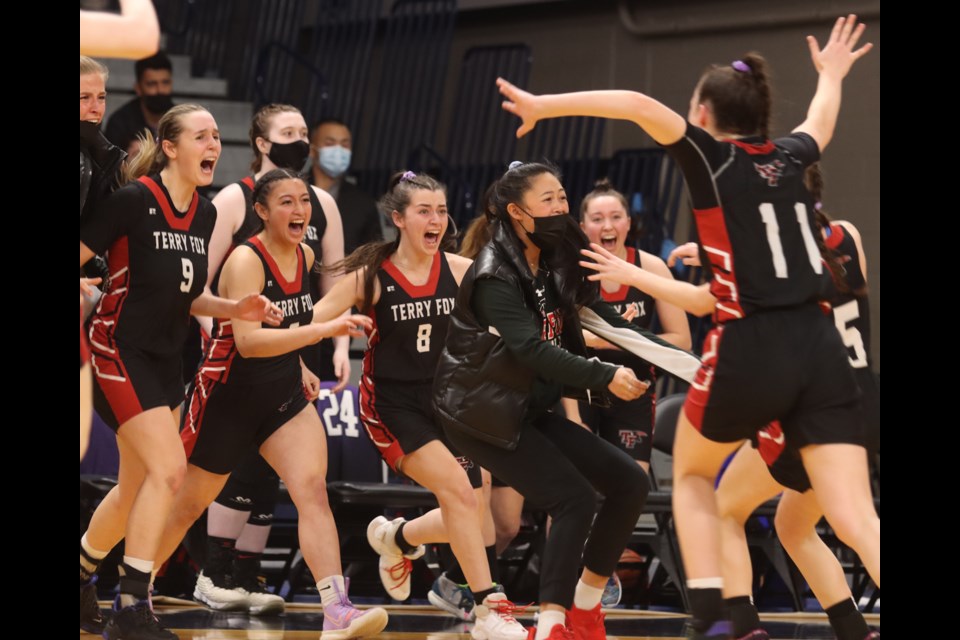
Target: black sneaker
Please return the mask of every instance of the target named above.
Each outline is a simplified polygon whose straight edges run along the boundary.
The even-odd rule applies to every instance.
[[[103,637],[107,640],[179,640],[178,636],[161,625],[159,620],[154,614],[146,600],[116,611],[105,627]]]
[[[96,576],[92,576],[88,582],[80,585],[80,629],[85,632],[95,634],[99,634],[103,633],[105,621],[97,600]]]

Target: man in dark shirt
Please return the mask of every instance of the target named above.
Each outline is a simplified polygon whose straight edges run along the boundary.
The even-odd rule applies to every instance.
[[[146,128],[155,136],[160,118],[173,106],[171,95],[173,90],[171,60],[161,51],[152,56],[135,62],[136,81],[134,87],[137,97],[126,103],[110,117],[106,127],[105,135],[114,144],[124,150],[131,156],[135,154],[139,145],[135,140]]]
[[[345,123],[335,118],[327,118],[316,124],[311,133],[312,180],[314,185],[330,193],[336,201],[342,218],[344,241],[344,252],[347,256],[360,245],[383,238],[378,209],[372,197],[344,179],[351,160],[352,150],[351,132]]]

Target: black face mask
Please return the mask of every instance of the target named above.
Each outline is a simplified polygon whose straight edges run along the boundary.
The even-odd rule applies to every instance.
[[[155,115],[161,116],[174,106],[171,95],[167,94],[156,94],[154,95],[146,95],[141,97],[145,109]]]
[[[94,146],[99,140],[99,125],[100,124],[86,121],[80,121],[80,141],[89,147]]]
[[[560,247],[569,229],[568,220],[572,222],[572,217],[568,214],[563,214],[540,217],[534,217],[526,211],[520,209],[534,221],[534,231],[526,233],[530,240],[544,253],[551,252]]]
[[[278,168],[286,169],[297,172],[301,172],[310,154],[310,147],[308,143],[302,140],[298,140],[290,143],[284,143],[272,142],[268,157]]]

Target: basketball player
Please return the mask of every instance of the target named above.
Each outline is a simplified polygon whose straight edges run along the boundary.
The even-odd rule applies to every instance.
[[[279,478],[268,463],[255,451],[231,473],[222,492],[208,510],[207,529],[208,534],[204,565],[197,581],[193,597],[216,610],[245,610],[254,615],[276,614],[284,610],[284,599],[265,590],[259,579],[261,556],[266,546],[279,491]],[[217,208],[218,220],[211,243],[211,258],[218,266],[234,248],[249,239],[262,222],[253,209],[252,193],[255,181],[269,171],[279,168],[299,172],[309,156],[306,124],[300,111],[291,105],[271,104],[259,109],[251,121],[250,142],[254,156],[251,169],[254,174],[224,188],[212,201]],[[343,242],[340,216],[336,203],[324,190],[310,188],[311,214],[304,241],[313,251],[315,257],[308,280],[312,299],[316,301],[333,286],[339,276],[320,272],[321,261],[332,263],[343,259]],[[348,336],[337,336],[325,362],[320,359],[321,344],[306,345],[301,351],[304,378],[313,401],[319,393],[319,375],[328,380],[335,376],[338,382],[334,392],[346,385],[350,373]],[[216,268],[210,270],[209,284],[215,289],[217,272]],[[209,334],[211,327],[208,318],[200,324]]]
[[[314,324],[309,278],[314,260],[312,250],[303,243],[311,214],[310,188],[300,174],[280,169],[267,172],[257,183],[251,198],[264,229],[231,253],[222,270],[219,287],[223,296],[241,298],[255,292],[265,295],[285,313],[280,329],[236,320],[216,323],[208,350],[196,376],[181,434],[189,463],[186,478],[164,532],[157,561],[166,560],[191,525],[222,490],[230,472],[256,448],[284,481],[299,513],[300,548],[313,575],[322,577],[316,584],[324,606],[324,637],[344,639],[380,633],[388,618],[383,608],[361,612],[351,605],[339,561],[339,542],[326,491],[326,437],[315,408],[306,400],[298,351],[304,346],[335,335],[362,334],[362,328],[371,324],[364,316],[349,316]]]
[[[527,631],[513,618],[514,606],[492,583],[488,559],[482,534],[481,470],[472,461],[452,454],[441,428],[435,422],[431,401],[432,383],[438,357],[443,346],[458,284],[471,261],[440,250],[448,224],[445,188],[433,178],[408,171],[394,175],[380,204],[398,230],[396,240],[362,245],[339,266],[348,274],[314,307],[317,320],[333,318],[354,306],[374,317],[361,382],[361,420],[389,466],[436,494],[440,507],[408,523],[400,518],[391,522],[380,516],[370,523],[367,540],[380,555],[380,576],[390,596],[400,601],[410,597],[410,560],[421,556],[426,542],[449,542],[476,598],[474,636],[494,640],[524,640]]]
[[[106,423],[117,431],[121,459],[118,483],[99,505],[80,544],[81,626],[85,609],[90,616],[87,629],[100,626],[93,577],[100,561],[123,536],[127,537],[117,608],[104,632],[109,639],[140,634],[145,638],[167,639],[175,636],[161,627],[147,601],[153,563],[162,527],[185,472],[185,457],[177,435],[178,408],[182,398],[180,357],[190,313],[279,323],[281,311],[257,294],[230,301],[203,292],[208,262],[208,249],[216,215],[211,203],[197,194],[197,187],[210,185],[221,148],[216,122],[204,108],[190,104],[175,107],[161,119],[157,143],[145,139],[140,153],[128,164],[128,176],[136,179],[104,200],[81,228],[80,266],[97,254],[106,253],[110,276],[88,331],[96,383],[94,406]]]
[[[680,419],[675,447],[674,509],[689,582],[694,638],[728,638],[730,629],[723,617],[718,518],[713,483],[724,459],[761,426],[780,418],[787,439],[797,446],[825,514],[840,538],[857,551],[870,574],[879,585],[879,521],[871,499],[866,454],[857,441],[857,390],[839,336],[816,306],[823,266],[813,233],[813,204],[802,184],[803,170],[817,159],[832,137],[839,110],[843,77],[870,46],[854,49],[864,27],[852,15],[838,20],[823,50],[811,36],[807,41],[820,80],[805,121],[788,137],[772,141],[767,138],[771,100],[764,59],[754,54],[705,72],[691,98],[689,121],[645,95],[629,92],[598,92],[536,97],[501,82],[506,109],[524,118],[519,134],[529,131],[540,118],[567,115],[603,116],[634,120],[680,163],[691,192],[697,226],[713,270],[717,326],[706,339],[704,363]],[[754,402],[742,403],[743,389],[751,389]]]

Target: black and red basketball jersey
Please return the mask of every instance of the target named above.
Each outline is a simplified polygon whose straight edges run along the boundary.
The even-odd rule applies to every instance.
[[[832,222],[827,229],[828,234],[825,239],[826,248],[833,253],[840,272],[833,276],[842,280],[840,287],[831,279],[826,296],[832,307],[832,317],[847,349],[850,363],[853,368],[857,369],[870,367],[869,349],[870,341],[870,317],[869,300],[866,294],[866,280],[856,243],[843,226]]]
[[[109,275],[90,328],[91,341],[102,351],[109,352],[118,344],[162,357],[179,357],[187,335],[191,304],[202,292],[206,281],[208,262],[207,251],[217,214],[211,202],[195,193],[186,212],[176,211],[159,175],[142,178],[119,189],[102,202],[81,229],[80,240],[95,253],[106,253]]]
[[[813,202],[804,185],[803,178],[806,167],[819,159],[819,148],[808,134],[795,134],[773,141],[756,137],[737,140],[716,140],[703,130],[688,123],[685,137],[665,148],[680,166],[690,191],[705,264],[712,270],[711,292],[718,299],[714,316],[718,322],[733,320],[762,309],[790,307],[817,301],[825,271],[815,237]]]
[[[653,297],[633,287],[624,285],[614,292],[608,292],[601,286],[600,290],[603,300],[608,303],[621,315],[632,305],[637,309],[638,314],[631,322],[644,330],[651,330],[655,311],[655,301]],[[633,367],[637,366],[638,362],[643,363],[642,371],[636,369],[635,374],[642,377],[650,367],[645,361],[630,353],[617,349],[605,349],[601,350],[589,349],[589,355],[598,357],[605,362]],[[640,252],[632,247],[626,247],[627,254],[626,261],[642,268]]]
[[[299,350],[285,354],[259,358],[246,358],[240,355],[236,347],[231,320],[215,320],[213,334],[200,367],[200,371],[204,376],[224,383],[229,382],[245,384],[278,380],[299,370]],[[264,287],[261,293],[281,308],[284,317],[279,327],[273,327],[264,323],[260,326],[269,329],[284,329],[309,324],[313,319],[313,304],[310,293],[309,276],[310,272],[302,246],[297,247],[298,264],[295,278],[289,281],[285,279],[278,266],[259,238],[255,236],[243,244],[250,247],[260,259],[264,275]]]
[[[314,251],[315,261],[311,268],[314,274],[319,274],[322,263],[322,239],[326,230],[327,222],[325,213],[314,188],[308,187],[311,205],[311,215],[310,222],[306,229],[304,242]],[[262,227],[261,221],[254,210],[252,197],[255,181],[252,176],[248,176],[237,182],[243,193],[246,204],[243,222],[232,238],[233,246],[239,246],[255,235]],[[311,277],[311,291],[314,301],[318,301],[321,296],[315,277]]]
[[[380,297],[374,308],[374,327],[369,336],[368,347],[363,364],[364,377],[374,381],[393,380],[424,382],[434,378],[438,358],[445,344],[449,318],[459,289],[444,252],[438,252],[434,257],[428,281],[422,286],[413,285],[388,258],[377,272],[380,288]]]

